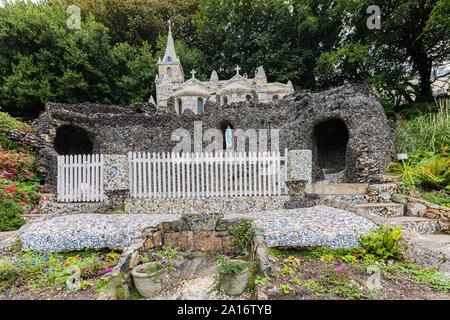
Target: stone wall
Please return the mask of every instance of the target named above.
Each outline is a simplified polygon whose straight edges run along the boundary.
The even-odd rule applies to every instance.
[[[151,104],[146,103],[134,104],[128,107],[106,106],[87,103],[74,105],[47,102],[45,111],[32,124],[37,131],[36,136],[41,143],[34,143],[39,152],[38,166],[43,170],[49,188],[56,186],[56,152],[54,144],[58,128],[65,126],[75,126],[82,129],[92,143],[92,153],[125,154],[130,151],[170,152],[177,143],[171,140],[172,131],[179,128],[187,129],[193,138],[194,121],[202,121],[203,132],[210,128],[221,129],[225,123],[230,125],[235,129],[261,129],[268,128],[280,130],[280,150],[287,149],[292,150],[307,149],[312,150],[312,169],[314,181],[324,177],[318,163],[319,149],[314,132],[318,125],[331,119],[336,119],[344,123],[348,131],[348,141],[345,153],[345,182],[364,182],[379,181],[384,168],[389,163],[394,152],[393,138],[384,111],[373,86],[350,84],[319,93],[293,93],[274,103],[237,103],[221,106],[219,102],[205,104],[203,115],[196,115],[191,112],[178,116],[173,105],[169,103],[168,111],[161,111]],[[203,145],[208,145],[204,140]]]
[[[421,199],[418,199],[402,195],[396,194],[393,196],[393,200],[406,206],[406,215],[409,216],[424,218],[435,219],[439,225],[439,229],[443,232],[450,233],[450,208],[446,208],[426,201]]]

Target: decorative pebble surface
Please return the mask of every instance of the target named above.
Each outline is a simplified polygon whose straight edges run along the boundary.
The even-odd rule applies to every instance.
[[[103,155],[104,167],[104,190],[118,190],[129,189],[129,176],[128,178],[129,166],[128,157],[125,155]]]
[[[369,202],[389,202],[392,197],[392,195],[398,191],[398,184],[396,183],[386,183],[382,184],[372,184],[368,186]]]
[[[55,252],[70,251],[88,249],[99,249],[107,247],[113,249],[119,249],[125,246],[130,245],[133,240],[138,237],[145,228],[156,225],[163,221],[177,220],[181,217],[177,215],[135,215],[113,214],[109,215],[95,214],[78,214],[76,215],[67,215],[50,218],[30,225],[20,236],[23,250],[31,249],[42,252]]]
[[[191,212],[199,213],[210,212],[220,212],[224,213],[258,211],[283,209],[284,202],[290,199],[288,195],[280,195],[278,196],[259,196],[225,197],[184,198],[175,198],[135,199],[129,198],[125,200],[125,212],[131,214],[152,214],[156,213],[163,214],[181,214]]]
[[[265,229],[263,233],[268,247],[287,246],[324,246],[332,248],[349,248],[360,246],[359,239],[361,235],[377,228],[377,225],[373,223],[369,220],[347,211],[322,205],[308,208],[307,208],[243,214],[233,214],[225,215],[225,218],[247,217],[253,219],[254,226]]]
[[[123,214],[78,214],[53,217],[30,225],[20,236],[24,250],[31,249],[43,252],[56,252],[89,249],[111,248],[118,249],[128,245],[147,227],[154,226],[163,221],[179,220],[180,215],[172,214],[131,215]],[[252,218],[254,226],[264,229],[264,236],[268,247],[285,246],[324,246],[334,248],[351,248],[359,245],[359,237],[370,230],[377,228],[375,224],[364,218],[347,211],[321,205],[316,207],[286,210],[264,211],[249,213],[231,213],[223,215],[225,219],[234,218]]]
[[[305,191],[310,192],[312,188],[312,154],[311,150],[304,150],[292,150],[288,151],[288,179],[293,180],[308,180],[309,182],[307,185]]]

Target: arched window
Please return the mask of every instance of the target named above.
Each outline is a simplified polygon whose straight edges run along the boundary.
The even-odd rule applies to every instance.
[[[278,101],[279,97],[276,95],[272,97],[272,102],[276,103]]]
[[[167,69],[167,74],[170,80],[172,77],[172,70],[169,66]]]
[[[181,115],[183,110],[182,107],[182,100],[180,99],[178,99],[178,104],[177,102],[178,106],[178,114],[179,114]]]
[[[250,95],[246,95],[246,103],[250,103],[251,101],[251,96]]]
[[[228,97],[226,96],[225,95],[222,99],[222,104],[224,105],[228,104]]]
[[[203,104],[203,100],[202,98],[198,98],[197,103],[197,114],[201,115],[202,114]]]
[[[172,62],[172,60],[171,56],[167,56],[166,61],[167,62]]]

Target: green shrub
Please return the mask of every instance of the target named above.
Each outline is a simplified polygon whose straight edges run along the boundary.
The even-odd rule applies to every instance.
[[[12,200],[0,197],[0,231],[10,231],[19,229],[22,225],[26,224],[24,220],[20,215],[22,213],[22,209],[21,205],[17,203]]]
[[[428,159],[423,162],[423,166],[418,167],[417,173],[420,183],[430,185],[434,187],[444,187],[450,184],[450,158],[442,157]]]
[[[250,219],[240,219],[235,227],[231,229],[228,229],[228,232],[233,236],[237,243],[242,249],[243,250],[247,249],[254,234],[257,230],[262,232],[264,230],[260,228],[256,228],[252,226],[252,220]]]
[[[422,190],[421,194],[424,199],[429,202],[433,203],[446,207],[450,207],[450,197],[447,193],[443,191],[437,192],[423,192]]]
[[[395,130],[397,152],[404,153],[418,151],[428,152],[429,151],[438,152],[442,146],[446,146],[450,145],[450,123],[448,113],[444,112],[440,112],[433,114],[424,114],[407,121],[398,121]]]
[[[382,260],[394,259],[398,260],[402,258],[402,254],[403,248],[398,246],[398,242],[401,238],[401,232],[402,228],[401,226],[395,229],[389,226],[380,226],[377,230],[373,230],[367,235],[361,236],[360,241],[362,245],[366,250],[367,254],[372,254],[376,257]]]
[[[32,131],[32,130],[31,126],[26,122],[21,121],[23,120],[17,119],[4,112],[0,112],[0,131],[3,130],[9,130],[16,129],[24,131]]]

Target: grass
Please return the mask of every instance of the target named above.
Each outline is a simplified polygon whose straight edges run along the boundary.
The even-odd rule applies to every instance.
[[[439,112],[437,113],[420,115],[408,121],[398,121],[395,131],[397,152],[401,153],[405,153],[417,151],[427,151],[438,152],[443,145],[450,145],[450,124],[449,117],[447,112]]]
[[[424,199],[429,202],[437,204],[445,207],[450,208],[450,197],[448,193],[444,191],[436,191],[428,192],[423,190],[419,190],[420,193],[423,198]]]

